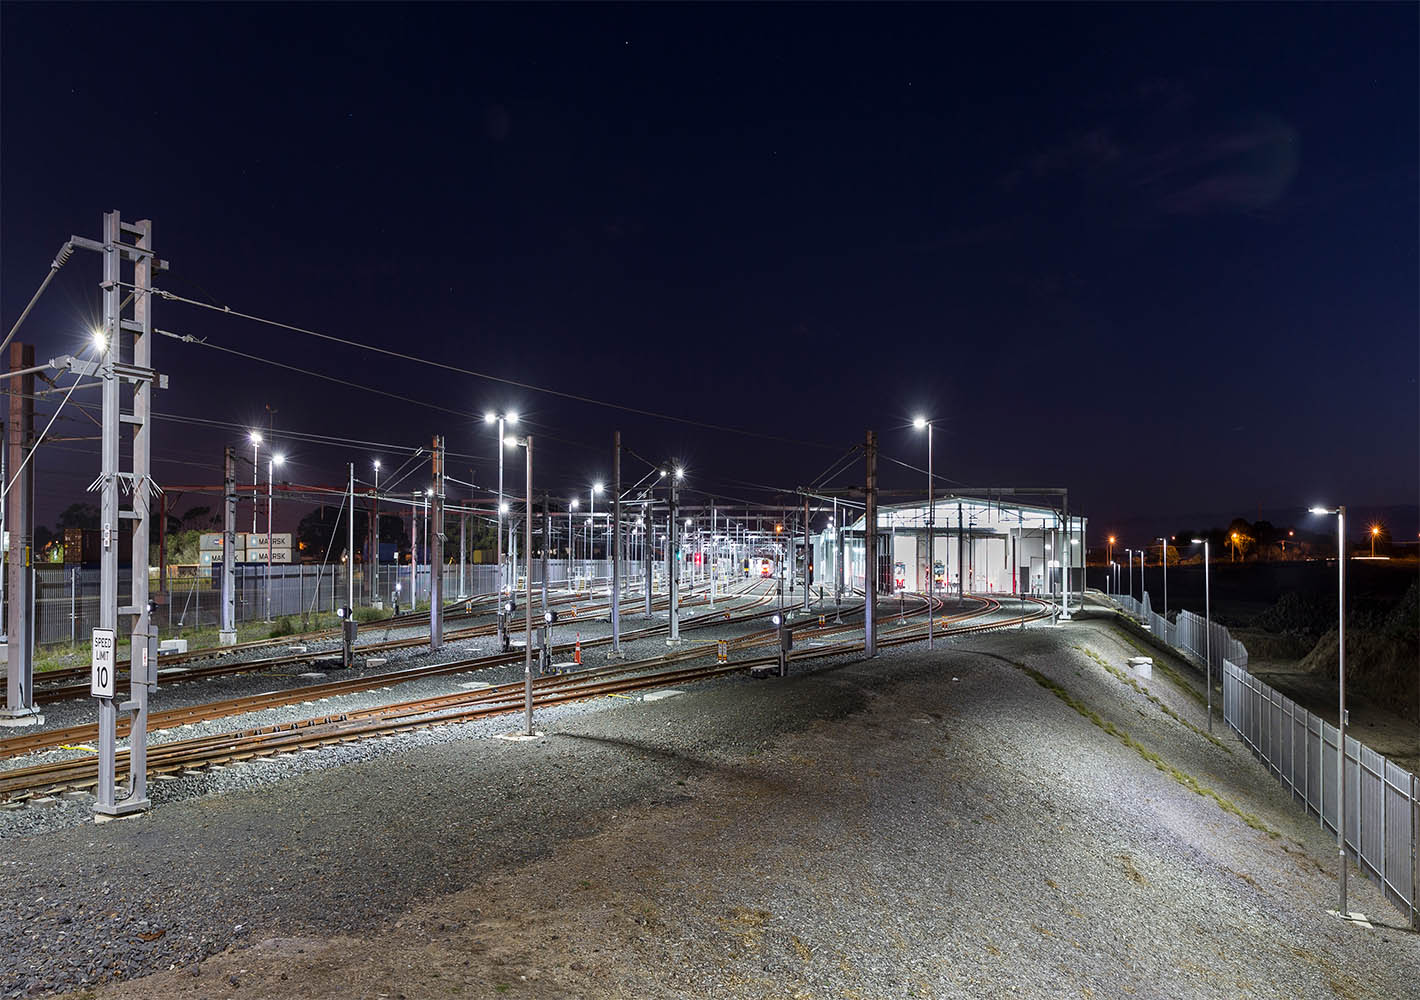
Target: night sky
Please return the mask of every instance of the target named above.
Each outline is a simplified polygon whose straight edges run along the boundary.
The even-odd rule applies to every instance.
[[[493,437],[476,416],[492,406],[519,410],[538,437],[538,487],[566,494],[610,475],[610,431],[645,459],[683,461],[690,485],[722,497],[754,499],[811,482],[875,427],[886,456],[925,466],[925,440],[908,423],[919,411],[937,418],[936,470],[961,484],[1067,486],[1095,533],[1148,516],[1167,523],[1329,503],[1412,506],[1420,493],[1420,312],[1417,308],[1417,8],[1413,5],[748,7],[6,6],[0,12],[0,223],[3,326],[7,332],[69,234],[97,237],[105,209],[154,220],[156,246],[172,266],[158,286],[205,301],[557,391],[787,439],[713,431],[392,360],[178,304],[158,303],[158,327],[449,408],[451,414],[371,395],[167,339],[156,344],[155,364],[172,379],[158,410],[233,424],[232,430],[158,424],[154,447],[160,483],[219,483],[221,450],[276,409],[275,428],[410,448],[446,434],[454,474],[492,484]],[[42,359],[81,348],[99,311],[99,258],[76,253],[20,333]],[[50,444],[39,461],[39,521],[49,521],[98,474],[97,441]],[[345,461],[400,463],[395,450],[283,440],[295,481],[343,483]],[[885,460],[885,487],[917,486],[924,477]],[[95,433],[78,409],[55,433]],[[837,484],[861,483],[861,460]],[[629,481],[647,468],[628,456]]]

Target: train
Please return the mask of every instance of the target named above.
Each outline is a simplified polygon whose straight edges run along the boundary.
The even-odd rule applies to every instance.
[[[742,567],[746,578],[774,578],[777,574],[777,559],[766,556],[754,556],[744,560]]]

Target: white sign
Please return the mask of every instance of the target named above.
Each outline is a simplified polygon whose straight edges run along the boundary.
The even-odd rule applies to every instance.
[[[248,548],[255,548],[264,551],[270,544],[274,549],[288,548],[292,546],[292,533],[275,533],[269,536],[263,533],[245,533],[242,540],[238,544],[243,544]],[[268,538],[272,541],[268,544]]]
[[[116,635],[115,630],[110,629],[94,628],[92,635],[91,696],[102,698],[113,698],[115,694],[115,671]]]

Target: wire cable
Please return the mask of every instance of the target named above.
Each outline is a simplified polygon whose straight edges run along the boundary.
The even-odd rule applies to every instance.
[[[815,442],[797,440],[747,429],[716,424],[611,402],[506,378],[353,340],[236,310],[228,306],[211,305],[155,287],[154,292],[167,301],[178,302],[355,348],[459,374],[579,402],[726,433],[736,434],[800,446],[836,450],[838,446]]]

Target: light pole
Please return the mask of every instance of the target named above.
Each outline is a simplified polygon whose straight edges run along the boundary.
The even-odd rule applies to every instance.
[[[1371,558],[1375,559],[1375,545],[1380,529],[1378,525],[1373,525],[1370,530],[1371,544]]]
[[[426,488],[423,498],[422,512],[423,551],[425,559],[430,565],[430,580],[428,586],[432,602],[433,590],[432,586],[435,569],[429,550],[429,506],[432,495],[432,488]],[[442,566],[438,570],[442,573]]]
[[[252,534],[257,534],[257,522],[259,502],[257,493],[258,487],[259,463],[259,447],[263,440],[261,435],[254,431],[249,434],[249,439],[253,446],[253,507]]]
[[[378,555],[379,543],[378,498],[378,481],[381,464],[377,458],[373,461],[374,481],[374,489],[372,501],[372,559],[374,570],[370,591],[370,599],[372,607],[378,598],[378,583],[379,561]]]
[[[1237,549],[1239,540],[1239,535],[1237,532],[1233,532],[1230,537],[1231,545],[1231,551],[1230,562],[1236,562]]]
[[[595,499],[603,490],[603,483],[597,482],[592,485],[589,497],[588,534],[588,541],[587,552],[589,560],[592,564],[593,574],[595,569],[594,552],[595,528]],[[596,580],[594,574],[592,580]]]
[[[526,589],[525,600],[525,735],[530,737],[535,735],[533,728],[532,655],[532,522],[533,498],[533,439],[531,434],[521,439],[510,439],[513,444],[523,446],[526,450],[526,495],[525,528]]]
[[[1210,545],[1207,539],[1194,538],[1191,542],[1204,545],[1205,573],[1205,649],[1208,719],[1208,732],[1212,732],[1213,724],[1211,670],[1211,598],[1210,575]]]
[[[1161,543],[1162,551],[1163,587],[1163,616],[1166,628],[1166,633],[1162,638],[1167,642],[1167,625],[1168,621],[1167,616],[1168,605],[1167,596],[1167,554],[1168,542],[1167,538],[1161,536],[1159,539]]]
[[[1327,508],[1313,505],[1309,512],[1314,515],[1336,515],[1337,521],[1338,557],[1338,696],[1339,700],[1337,773],[1338,805],[1337,835],[1340,864],[1339,895],[1339,911],[1344,918],[1347,914],[1347,886],[1348,868],[1346,854],[1346,785],[1345,746],[1347,718],[1345,696],[1345,507]]]
[[[933,421],[920,416],[913,420],[913,426],[919,430],[925,428],[927,432],[928,467],[927,465],[928,507],[926,522],[927,575],[929,601],[928,606],[928,650],[934,649],[934,616],[935,608],[933,603],[935,584],[933,542],[934,508],[934,492],[932,466]]]
[[[580,503],[576,497],[569,501],[568,518],[569,539],[568,544],[568,583],[570,589],[573,573],[574,548],[575,534],[573,519],[573,515]]]
[[[266,561],[267,565],[266,580],[266,618],[268,622],[272,621],[271,612],[271,577],[272,561],[273,489],[274,467],[284,463],[284,455],[276,454],[271,456],[268,467],[268,529],[266,535]]]
[[[1112,549],[1115,542],[1115,536],[1109,535],[1107,541],[1107,590],[1109,585],[1109,578],[1112,571],[1113,562],[1112,557]]]
[[[1126,548],[1126,560],[1127,570],[1126,574],[1129,590],[1128,594],[1131,599],[1133,598],[1132,576],[1133,564],[1133,548]]]
[[[505,436],[505,425],[517,425],[519,415],[515,412],[495,413],[490,411],[484,414],[485,425],[497,424],[498,458],[498,507],[496,560],[498,568],[498,593],[501,598],[506,582],[506,577],[503,559],[503,516],[506,510],[503,500],[504,482],[504,471],[503,450],[509,440]]]

